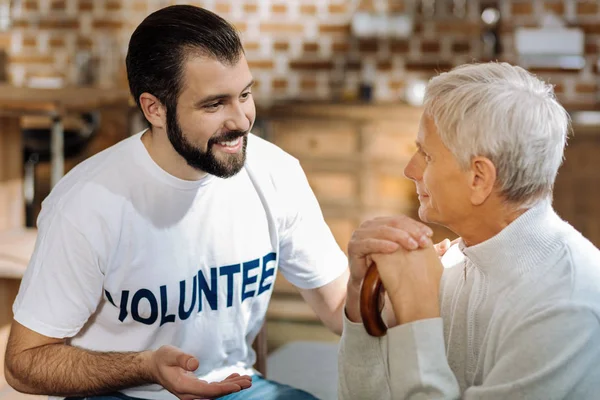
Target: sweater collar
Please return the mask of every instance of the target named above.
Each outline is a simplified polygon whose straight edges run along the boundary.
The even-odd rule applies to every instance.
[[[549,200],[544,200],[525,212],[512,222],[495,236],[477,245],[466,247],[462,239],[459,244],[460,249],[467,259],[473,263],[484,272],[491,274],[499,273],[503,275],[515,273],[521,275],[531,270],[542,266],[542,262],[561,245],[559,234],[560,226],[564,223],[552,208]]]

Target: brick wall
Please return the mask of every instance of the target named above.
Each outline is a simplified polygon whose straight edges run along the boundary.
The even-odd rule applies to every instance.
[[[467,5],[464,19],[447,16],[432,20],[421,15],[420,7],[412,8],[422,1],[410,0],[191,0],[187,2],[211,9],[235,24],[242,34],[251,68],[258,82],[257,99],[265,102],[286,98],[329,99],[337,95],[353,98],[365,73],[375,71],[374,96],[377,101],[392,101],[402,97],[407,82],[413,78],[427,78],[437,71],[470,61],[483,59],[480,16],[482,6],[492,0],[461,0]],[[136,25],[150,12],[177,1],[150,0],[13,0],[13,26],[8,34],[0,34],[0,48],[5,47],[9,53],[9,74],[13,83],[22,85],[32,76],[63,76],[69,83],[76,80],[75,56],[79,52],[88,52],[99,57],[100,83],[125,85],[123,62],[129,37]],[[593,106],[596,101],[597,79],[596,65],[600,35],[599,7],[595,0],[499,0],[502,15],[500,33],[503,48],[500,58],[515,62],[513,31],[516,26],[535,26],[544,10],[552,11],[568,19],[574,25],[581,26],[586,32],[586,67],[582,72],[540,71],[540,75],[554,83],[561,100],[570,104]],[[392,12],[416,12],[414,33],[408,40],[358,40],[350,35],[350,20],[356,9],[373,10],[377,4]],[[439,6],[453,2],[437,0]]]

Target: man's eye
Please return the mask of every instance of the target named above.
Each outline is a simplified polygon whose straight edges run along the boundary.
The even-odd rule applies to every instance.
[[[241,95],[242,99],[247,99],[251,94],[251,92],[246,92]]]
[[[220,102],[215,102],[217,103],[213,103],[205,105],[204,108],[209,109],[215,109],[219,107],[222,103]]]

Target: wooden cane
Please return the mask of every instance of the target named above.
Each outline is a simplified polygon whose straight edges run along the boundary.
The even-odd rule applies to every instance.
[[[380,337],[385,335],[387,331],[387,327],[383,320],[381,315],[383,300],[381,296],[383,295],[383,285],[381,280],[375,263],[372,263],[368,269],[361,286],[360,297],[360,311],[364,327],[370,336]]]

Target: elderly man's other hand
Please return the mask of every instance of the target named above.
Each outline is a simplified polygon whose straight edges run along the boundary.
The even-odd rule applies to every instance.
[[[351,277],[349,282],[359,287],[367,271],[367,257],[373,254],[389,254],[400,248],[412,250],[431,245],[432,230],[426,225],[405,216],[391,216],[372,219],[361,224],[358,229],[354,231],[348,247]]]
[[[410,251],[402,248],[390,254],[374,254],[370,257],[377,266],[379,274],[388,295],[398,324],[402,324],[423,319],[439,317],[439,289],[443,268],[436,249],[431,245],[424,248]]]
[[[364,222],[354,232],[348,246],[350,270],[346,306],[346,314],[352,322],[361,322],[359,306],[359,292],[369,264],[369,257],[373,254],[389,254],[401,248],[412,250],[431,245],[432,230],[426,225],[405,216],[394,216],[377,218]]]

